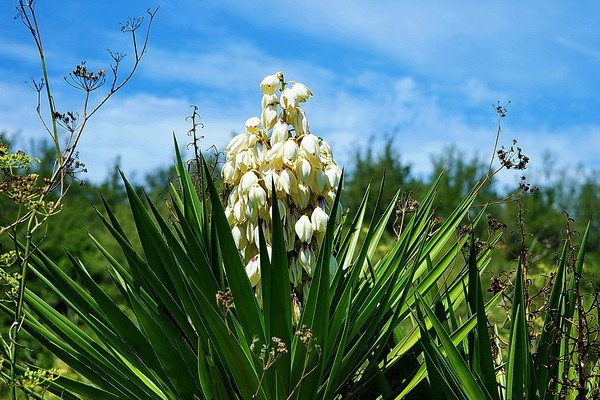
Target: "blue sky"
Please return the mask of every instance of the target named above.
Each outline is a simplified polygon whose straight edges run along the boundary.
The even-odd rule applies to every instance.
[[[316,96],[305,105],[313,132],[331,143],[337,161],[351,168],[352,153],[366,146],[372,136],[375,148],[391,135],[403,161],[411,164],[415,174],[426,174],[430,167],[430,156],[453,144],[470,156],[489,157],[495,139],[496,117],[492,104],[511,102],[503,126],[502,145],[516,137],[535,167],[541,168],[544,151],[554,153],[557,163],[575,169],[600,169],[600,77],[600,31],[597,20],[600,2],[584,1],[573,3],[538,1],[521,2],[381,1],[207,1],[125,1],[91,2],[38,0],[37,10],[46,50],[50,76],[59,110],[77,110],[82,97],[61,79],[83,59],[90,69],[108,68],[107,48],[131,54],[128,37],[120,32],[118,22],[161,4],[151,36],[148,53],[134,79],[96,115],[81,143],[80,156],[90,171],[86,179],[101,180],[118,154],[122,156],[122,169],[140,174],[173,162],[172,131],[184,143],[190,104],[198,105],[203,124],[204,146],[224,147],[233,132],[242,132],[246,118],[260,114],[260,82],[264,75],[283,71],[287,79],[306,83]],[[35,94],[23,82],[41,74],[32,40],[15,11],[16,0],[0,4],[0,129],[23,139],[44,136],[35,113]]]

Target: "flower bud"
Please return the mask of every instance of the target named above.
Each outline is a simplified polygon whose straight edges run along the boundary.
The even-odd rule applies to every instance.
[[[245,124],[247,131],[251,133],[256,133],[260,127],[261,121],[258,117],[251,117],[249,118],[248,118]]]
[[[302,215],[295,225],[295,231],[297,235],[301,241],[307,243],[311,240],[313,233],[313,229],[310,220],[307,215]]]
[[[329,216],[328,216],[323,209],[317,206],[313,211],[311,215],[311,222],[313,230],[319,232],[325,232]]]
[[[314,96],[307,86],[301,83],[295,82],[297,83],[294,83],[291,89],[296,93],[298,102],[304,102],[308,99]]]
[[[276,93],[280,86],[280,82],[279,78],[275,75],[268,75],[261,81],[260,86],[263,94],[272,94]]]
[[[292,298],[292,322],[294,325],[298,325],[301,317],[301,306],[299,301],[296,295],[295,294]]]
[[[267,150],[267,146],[266,145],[263,141],[258,141],[250,151],[253,157],[253,162],[254,160],[255,164],[254,168],[258,168],[259,166],[263,164]]]
[[[260,265],[259,256],[257,255],[252,257],[248,263],[245,268],[246,272],[252,286],[256,286],[260,280]]]

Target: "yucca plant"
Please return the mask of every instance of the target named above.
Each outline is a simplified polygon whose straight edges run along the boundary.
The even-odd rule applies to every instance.
[[[121,248],[127,263],[123,266],[90,234],[90,238],[107,260],[109,274],[124,300],[121,305],[100,288],[81,261],[69,255],[77,277],[68,276],[40,251],[30,257],[28,268],[78,316],[75,322],[51,307],[47,302],[26,288],[24,329],[77,373],[79,378],[39,373],[44,389],[63,399],[273,399],[400,398],[411,395],[429,398],[474,372],[461,364],[454,348],[467,339],[473,328],[481,355],[477,360],[488,388],[493,386],[493,370],[486,352],[483,313],[500,298],[498,294],[485,304],[472,287],[489,263],[493,246],[501,234],[496,232],[485,246],[471,256],[468,270],[461,260],[469,235],[456,235],[485,179],[478,183],[441,224],[435,226],[434,211],[436,181],[404,224],[391,250],[377,261],[375,254],[389,220],[395,211],[398,193],[381,216],[366,224],[364,217],[370,191],[366,192],[352,221],[337,220],[342,178],[329,180],[339,182],[330,203],[329,216],[321,236],[314,240],[301,216],[290,231],[290,217],[281,215],[278,198],[285,191],[293,202],[305,200],[286,191],[287,180],[278,188],[276,179],[262,179],[260,189],[269,195],[269,223],[256,222],[252,252],[242,250],[233,223],[204,161],[200,163],[199,189],[176,151],[177,182],[170,189],[171,216],[167,219],[150,199],[142,199],[127,180],[123,179],[142,250],[139,254],[108,204],[97,214]],[[313,263],[302,262],[301,280],[295,280],[292,264],[298,244],[316,249]],[[473,314],[461,323],[455,312],[466,300]],[[22,384],[21,390],[34,399],[44,398],[32,385]],[[262,193],[255,188],[253,206],[264,207]],[[429,332],[433,328],[444,346],[440,350]],[[475,225],[485,214],[482,210],[470,218]],[[480,377],[468,389],[481,389]],[[24,375],[35,368],[23,365],[21,371]],[[303,128],[308,136],[306,121],[295,119]],[[262,123],[273,127],[272,115]],[[0,303],[2,310],[11,316],[11,309]],[[226,179],[242,184],[233,174]],[[459,366],[459,375],[448,376]],[[260,291],[254,278],[260,275]]]

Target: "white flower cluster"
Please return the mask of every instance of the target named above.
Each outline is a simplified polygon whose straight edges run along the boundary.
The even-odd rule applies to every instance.
[[[330,146],[326,141],[311,133],[306,113],[298,106],[313,96],[305,84],[294,82],[285,82],[281,72],[264,78],[260,84],[263,93],[261,118],[251,117],[246,122],[246,131],[234,137],[226,147],[226,161],[222,169],[223,179],[230,189],[225,210],[237,247],[247,262],[246,270],[253,285],[260,287],[260,271],[258,253],[258,227],[259,217],[262,221],[269,252],[271,244],[272,186],[274,183],[278,200],[277,205],[283,222],[285,239],[290,268],[290,282],[299,290],[309,285],[320,245],[322,241],[341,175],[341,170],[334,162]]]

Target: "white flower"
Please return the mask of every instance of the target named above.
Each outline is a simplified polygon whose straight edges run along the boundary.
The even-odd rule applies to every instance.
[[[283,119],[279,119],[275,124],[273,128],[270,140],[271,147],[272,146],[279,142],[283,142],[287,140],[289,136],[288,126]]]
[[[294,202],[299,209],[305,209],[308,205],[310,200],[310,196],[311,192],[308,186],[302,184],[298,184],[296,190],[293,190],[291,195]]]
[[[315,135],[308,133],[302,137],[300,145],[300,150],[301,154],[305,155],[306,157],[313,166],[319,168],[321,167],[321,163],[319,155],[319,146],[317,137]]]
[[[326,141],[321,139],[319,146],[320,148],[320,155],[326,164],[333,161],[332,151],[330,146]]]
[[[273,183],[275,183],[276,184],[279,177],[279,174],[272,169],[268,169],[268,170],[263,172],[263,180],[267,188],[267,192],[269,193],[271,192]]]
[[[248,196],[250,204],[257,208],[263,208],[266,203],[266,193],[264,189],[258,184],[254,184],[251,188]]]
[[[226,148],[226,151],[229,156],[233,155],[237,153],[242,149],[248,147],[249,143],[249,136],[246,132],[238,135],[231,139]]]
[[[330,164],[325,170],[325,174],[329,187],[333,189],[333,190],[337,190],[341,176],[341,172],[340,168],[336,165],[334,164]]]
[[[252,286],[256,286],[260,280],[260,265],[259,256],[257,255],[252,257],[248,263],[245,268],[246,272]]]
[[[291,194],[292,188],[296,186],[297,181],[293,173],[289,169],[284,169],[280,174],[277,182],[276,187],[278,191],[282,191],[288,194]]]
[[[247,130],[251,133],[256,133],[260,127],[261,121],[258,117],[251,117],[249,118],[248,118],[245,124]]]
[[[278,104],[278,99],[277,95],[273,94],[264,94],[261,101],[262,107],[263,109],[267,107],[268,106],[273,106]]]
[[[312,276],[314,263],[314,253],[312,252],[311,247],[307,245],[303,245],[299,252],[298,262],[303,268],[309,276]]]
[[[265,158],[267,162],[271,164],[272,167],[278,170],[282,168],[284,163],[283,158],[284,142],[276,142],[271,149],[267,151]]]
[[[277,119],[277,107],[273,105],[268,106],[262,110],[261,118],[262,124],[263,125],[265,129],[270,130],[274,125]]]
[[[246,194],[250,189],[253,185],[257,183],[259,179],[255,172],[251,171],[247,171],[242,177],[240,181],[240,185],[241,191],[242,194]]]
[[[280,80],[277,75],[268,75],[261,81],[260,86],[263,94],[272,94],[276,93],[280,86]]]
[[[282,92],[282,93],[280,97],[280,103],[281,107],[287,111],[290,110],[290,111],[295,109],[297,104],[297,94],[293,90],[289,88],[285,88]]]
[[[239,201],[234,204],[233,209],[233,214],[234,218],[239,222],[242,222],[246,220],[245,205],[242,201]]]
[[[298,146],[295,141],[296,140],[290,139],[289,139],[284,142],[283,159],[284,163],[288,165],[288,166],[292,166],[296,159],[299,151]]]
[[[264,160],[267,151],[267,147],[265,143],[261,141],[258,141],[251,150],[251,153],[253,157],[256,164],[255,167],[256,168],[265,161]]]
[[[296,135],[299,136],[305,134],[309,132],[309,123],[304,110],[298,109],[294,116],[293,121],[293,125],[296,132]]]
[[[296,82],[298,83],[294,83],[291,89],[295,92],[297,96],[298,102],[303,102],[312,97],[314,97],[312,93],[306,85]]]
[[[310,220],[307,215],[302,215],[295,225],[295,231],[297,235],[301,241],[307,243],[311,240],[313,233],[313,229]]]
[[[224,163],[221,173],[222,172],[223,180],[227,183],[233,184],[235,180],[237,170],[235,169],[231,160],[229,160]]]
[[[325,187],[325,175],[321,169],[313,169],[312,172],[311,177],[310,184],[314,192],[318,193],[322,193],[324,191]]]
[[[244,247],[246,245],[247,241],[246,242],[245,232],[242,231],[238,225],[236,225],[232,228],[232,232],[233,238],[237,248],[240,249]]]
[[[329,216],[325,212],[323,209],[317,206],[313,211],[311,215],[311,222],[313,230],[319,232],[325,232]]]
[[[299,156],[296,162],[295,169],[297,175],[299,179],[302,183],[307,184],[310,178],[311,173],[312,169],[311,165],[306,158]]]

